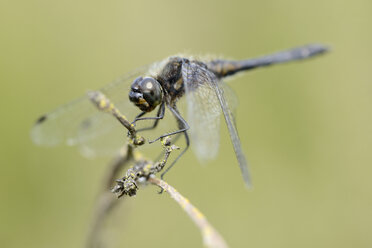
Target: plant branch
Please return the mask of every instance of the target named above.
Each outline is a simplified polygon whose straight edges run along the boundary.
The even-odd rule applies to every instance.
[[[165,151],[163,160],[155,163],[146,159],[139,153],[134,151],[137,146],[145,144],[145,139],[138,135],[134,125],[127,120],[114,105],[104,94],[98,91],[88,92],[88,94],[93,104],[101,111],[112,114],[128,131],[128,144],[114,161],[108,170],[104,182],[104,187],[98,199],[92,225],[89,232],[86,247],[91,248],[105,247],[101,244],[100,235],[104,220],[108,215],[118,202],[108,190],[111,186],[114,179],[123,167],[130,163],[135,163],[132,167],[128,169],[124,177],[120,179],[116,180],[116,184],[110,191],[116,194],[118,198],[124,195],[135,196],[139,188],[138,185],[150,183],[158,186],[171,195],[171,196],[182,208],[199,228],[203,238],[204,245],[209,248],[226,248],[228,247],[225,241],[222,237],[207,220],[205,216],[184,197],[176,190],[166,182],[155,177],[155,174],[161,171],[165,166],[170,155],[173,150],[179,149],[179,147],[172,145],[170,137],[165,137],[160,140]]]
[[[203,242],[206,247],[213,248],[227,248],[228,246],[223,238],[208,221],[204,215],[195,207],[191,204],[189,200],[183,196],[174,188],[164,181],[155,177],[150,177],[147,181],[160,187],[170,195],[181,207],[189,216],[198,227],[199,228],[203,238]]]

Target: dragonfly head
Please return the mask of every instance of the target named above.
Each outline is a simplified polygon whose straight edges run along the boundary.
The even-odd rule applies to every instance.
[[[155,79],[151,77],[147,77],[143,78],[139,77],[132,83],[129,95],[130,102],[132,102],[143,111],[149,112],[155,109],[162,101],[163,95],[162,88],[159,82]]]

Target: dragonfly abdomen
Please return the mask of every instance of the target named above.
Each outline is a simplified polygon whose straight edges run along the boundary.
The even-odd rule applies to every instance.
[[[256,58],[238,61],[220,60],[215,60],[208,63],[208,68],[213,71],[220,78],[226,77],[234,74],[238,72],[243,71],[254,69],[260,67],[265,67],[270,65],[284,63],[297,60],[301,60],[325,53],[329,50],[326,46],[317,44],[310,44],[299,47]]]

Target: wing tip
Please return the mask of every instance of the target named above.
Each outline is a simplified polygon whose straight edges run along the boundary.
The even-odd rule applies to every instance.
[[[252,190],[253,188],[252,183],[250,170],[247,162],[244,156],[243,154],[243,156],[238,158],[239,164],[241,171],[241,172],[245,186],[248,190]]]
[[[313,54],[321,54],[326,53],[331,51],[331,47],[328,45],[326,45],[318,43],[314,43],[309,45],[308,46],[310,50]]]
[[[41,115],[35,122],[30,132],[30,138],[33,143],[39,146],[55,146],[60,142],[54,138],[46,132],[44,123],[49,119],[47,115]]]
[[[43,115],[41,116],[36,120],[34,125],[36,125],[40,124],[44,122],[48,119],[47,116],[48,115]]]
[[[248,167],[247,170],[243,175],[243,178],[246,189],[251,190],[253,189],[252,181],[250,175],[249,170],[248,172]]]
[[[42,143],[39,137],[38,133],[38,129],[37,127],[39,126],[35,125],[31,130],[30,135],[30,137],[33,143],[37,145],[42,145]]]
[[[249,180],[250,181],[244,180],[245,188],[248,190],[253,190],[253,186],[251,181]]]

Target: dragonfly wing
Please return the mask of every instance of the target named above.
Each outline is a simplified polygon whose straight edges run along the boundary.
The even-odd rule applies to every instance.
[[[247,186],[250,187],[250,176],[247,163],[241,145],[237,130],[233,113],[224,95],[228,88],[223,82],[218,80],[214,74],[205,67],[196,62],[185,62],[182,69],[183,77],[187,95],[191,96],[190,100],[195,100],[191,102],[188,101],[189,109],[191,109],[188,116],[191,117],[190,130],[193,128],[197,130],[190,133],[202,134],[200,137],[195,137],[198,142],[207,138],[212,139],[219,134],[218,130],[212,129],[217,125],[212,125],[211,129],[207,124],[215,123],[217,118],[215,116],[222,111],[228,128],[235,153],[237,157],[243,178]],[[203,147],[208,145],[215,149],[215,144],[211,144],[208,142],[202,142]],[[200,126],[199,119],[206,121]],[[232,107],[237,103],[231,102]],[[232,91],[230,92],[226,92],[228,96]],[[194,114],[191,110],[197,111]],[[200,117],[201,113],[205,116]],[[210,148],[206,147],[204,148],[207,150]],[[202,150],[204,154],[206,150]]]
[[[73,143],[79,146],[79,150],[85,157],[106,156],[111,156],[117,153],[118,149],[124,145],[125,145],[127,140],[126,135],[128,131],[125,127],[120,124],[111,114],[100,112],[83,120],[78,127],[77,136],[72,139]]]
[[[220,88],[223,92],[223,95],[229,108],[231,111],[234,118],[234,123],[235,121],[236,115],[236,111],[239,104],[238,98],[235,93],[233,89],[227,84],[223,81],[219,80],[221,81],[218,81],[218,84]]]
[[[214,85],[215,90],[221,106],[224,116],[230,135],[231,140],[233,145],[236,156],[239,163],[240,169],[245,183],[248,188],[252,187],[251,186],[251,182],[250,173],[248,168],[248,164],[241,146],[240,140],[237,129],[236,125],[235,118],[232,111],[229,107],[228,103],[225,98],[224,95],[222,88],[216,83]]]
[[[77,145],[81,147],[84,155],[90,156],[95,155],[102,155],[99,153],[105,153],[114,147],[119,148],[126,143],[125,135],[127,131],[114,117],[109,114],[101,112],[93,105],[88,96],[84,96],[78,99],[60,107],[53,111],[41,117],[35,124],[31,131],[31,137],[34,143],[41,145],[52,146],[60,144]],[[128,99],[128,94],[130,86],[134,79],[147,71],[148,67],[143,67],[113,82],[100,90],[103,93],[109,98],[122,113],[125,113],[130,120],[134,118],[135,114],[139,112],[137,108],[130,103]]]
[[[187,106],[187,120],[190,127],[190,132],[192,148],[199,159],[203,161],[212,159],[217,155],[219,147],[219,141],[220,119],[221,111],[218,100],[214,91],[208,84],[199,85],[196,89],[190,81],[185,83]]]

